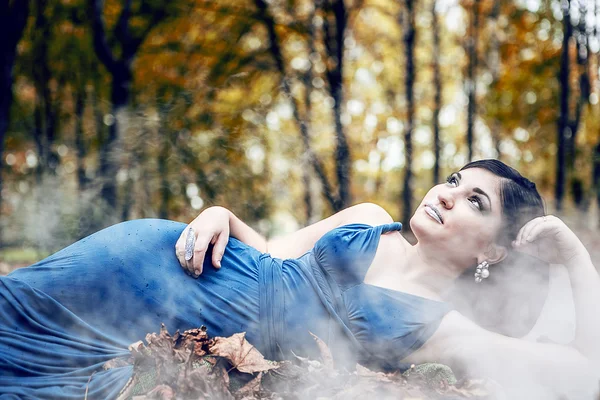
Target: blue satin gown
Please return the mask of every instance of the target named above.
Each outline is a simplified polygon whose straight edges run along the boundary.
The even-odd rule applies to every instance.
[[[120,223],[89,236],[37,263],[0,278],[0,398],[50,398],[81,399],[88,389],[88,398],[115,398],[132,374],[132,366],[103,370],[101,365],[112,358],[128,355],[127,345],[144,338],[146,333],[159,331],[162,322],[170,332],[206,326],[211,336],[228,336],[237,332],[247,332],[246,337],[269,359],[285,359],[294,354],[315,357],[319,352],[310,332],[328,343],[338,364],[358,362],[389,368],[402,368],[401,359],[420,347],[430,337],[449,308],[447,304],[363,283],[364,277],[373,259],[381,234],[402,228],[397,222],[374,227],[360,224],[347,225],[333,230],[322,237],[311,251],[296,259],[276,259],[230,237],[219,271],[210,266],[210,252],[206,257],[203,274],[198,280],[186,275],[175,256],[174,245],[186,225],[171,221],[146,219]]]

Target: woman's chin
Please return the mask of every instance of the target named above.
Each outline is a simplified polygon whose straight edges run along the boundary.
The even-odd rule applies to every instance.
[[[411,230],[418,241],[420,241],[428,237],[434,237],[441,226],[437,221],[435,221],[430,217],[426,215],[414,215],[411,219],[409,223]]]

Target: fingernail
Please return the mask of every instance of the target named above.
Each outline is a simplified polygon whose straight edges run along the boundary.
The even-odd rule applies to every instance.
[[[217,260],[217,265],[219,269],[221,266],[221,260]]]
[[[201,272],[199,270],[195,270],[195,273],[196,277],[200,275]]]

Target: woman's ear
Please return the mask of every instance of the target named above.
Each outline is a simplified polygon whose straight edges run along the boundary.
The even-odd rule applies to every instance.
[[[506,247],[496,244],[491,244],[490,246],[484,254],[485,258],[490,265],[492,265],[500,262],[506,258],[508,254],[508,251]]]

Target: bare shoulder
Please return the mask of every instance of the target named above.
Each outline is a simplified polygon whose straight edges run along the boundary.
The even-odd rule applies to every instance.
[[[382,207],[374,203],[365,202],[352,206],[348,208],[344,220],[344,224],[355,223],[362,223],[372,225],[377,225],[389,223],[394,221],[390,214]]]

